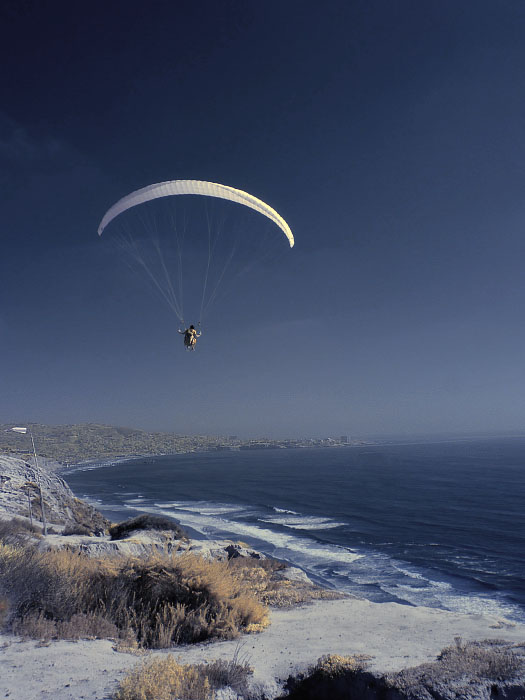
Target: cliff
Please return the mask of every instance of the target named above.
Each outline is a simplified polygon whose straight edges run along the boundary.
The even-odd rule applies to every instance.
[[[14,517],[28,518],[32,515],[36,525],[41,524],[40,487],[42,492],[45,514],[49,527],[57,526],[59,532],[65,527],[80,529],[87,534],[105,530],[110,524],[100,513],[86,503],[76,498],[63,479],[53,472],[34,465],[22,459],[6,455],[0,455],[0,518],[7,519]]]

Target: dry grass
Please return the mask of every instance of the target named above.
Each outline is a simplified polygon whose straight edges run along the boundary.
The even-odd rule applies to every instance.
[[[233,573],[242,583],[243,588],[264,605],[278,607],[290,607],[318,600],[332,600],[346,597],[342,593],[322,588],[313,584],[301,581],[291,581],[280,577],[279,572],[286,568],[285,564],[277,560],[271,559],[260,560],[243,557],[239,557],[229,560],[228,564]]]
[[[208,663],[199,665],[199,669],[207,676],[212,689],[217,689],[228,686],[244,697],[248,694],[248,678],[253,674],[253,670],[245,660],[239,658],[239,650],[238,648],[231,660],[218,659]]]
[[[301,674],[297,677],[290,677],[286,683],[287,693],[280,700],[287,698],[295,700],[345,700],[349,698],[374,697],[389,697],[379,693],[373,695],[370,691],[373,686],[374,677],[366,670],[367,661],[372,657],[360,655],[352,656],[327,655],[318,659],[317,663],[305,674]]]
[[[4,626],[8,617],[9,607],[9,601],[5,598],[0,598],[0,631]]]
[[[253,670],[245,663],[239,663],[237,653],[231,661],[219,660],[206,664],[190,665],[179,664],[171,654],[162,659],[149,660],[139,665],[124,678],[114,696],[115,700],[173,700],[178,697],[187,700],[211,700],[215,695],[214,690],[230,685],[237,693],[245,694],[247,687],[247,680]]]
[[[74,498],[72,502],[68,504],[71,509],[74,523],[79,527],[85,528],[89,534],[103,533],[108,529],[110,522],[100,513],[93,507],[80,499]]]
[[[333,655],[326,655],[319,658],[315,666],[311,669],[310,673],[318,673],[323,676],[330,678],[334,678],[345,674],[363,671],[367,665],[367,661],[372,657],[363,655],[353,655],[349,656]]]
[[[12,628],[21,633],[39,637],[69,636],[73,630],[72,620],[80,621],[79,616],[84,615],[83,623],[79,628],[89,636],[114,636],[133,637],[143,647],[164,648],[174,644],[201,641],[211,638],[232,639],[243,631],[256,631],[268,625],[267,609],[246,592],[241,579],[233,575],[226,562],[209,562],[196,555],[153,556],[146,559],[92,558],[67,550],[40,552],[33,548],[0,546],[0,594],[9,601]]]
[[[525,669],[523,657],[516,654],[504,643],[486,641],[481,643],[475,642],[463,642],[460,637],[456,637],[454,645],[444,648],[438,658],[446,672],[455,677],[465,676],[483,678],[494,680],[510,680]]]
[[[70,620],[61,622],[46,618],[43,612],[34,612],[13,621],[11,628],[12,632],[21,636],[46,641],[56,638],[73,640],[84,639],[111,638],[116,639],[119,635],[119,630],[112,622],[96,614],[83,614],[79,613],[72,616]]]
[[[350,698],[382,698],[418,700],[449,697],[468,698],[523,697],[523,675],[525,671],[525,660],[522,655],[523,649],[504,641],[464,642],[457,637],[455,644],[444,649],[437,661],[385,675],[374,674],[366,669],[367,656],[342,656],[332,655],[321,657],[307,674],[289,678],[286,684],[288,692],[281,700],[346,700]]]
[[[91,535],[90,529],[85,526],[74,523],[68,523],[64,528],[63,532],[61,533],[63,536],[80,535],[88,536]]]
[[[147,661],[142,664],[122,680],[114,696],[115,700],[173,700],[177,698],[184,698],[184,700],[208,700],[212,697],[212,693],[209,680],[197,667],[189,665],[181,665],[172,656],[168,656],[164,659]]]
[[[523,674],[525,670],[525,661],[522,655],[512,650],[512,645],[503,641],[464,642],[458,637],[453,645],[443,649],[437,661],[392,674],[388,674],[386,678],[388,686],[411,697],[433,697],[442,687],[453,687],[457,697],[473,697],[477,691],[480,697],[497,697],[499,683],[507,684],[515,682],[514,689],[501,690],[502,697],[509,693],[508,697],[523,697],[511,693],[523,691]]]
[[[41,537],[41,529],[34,525],[32,527],[30,523],[21,518],[16,517],[9,520],[0,519],[0,543],[13,545],[27,542],[33,537]]]

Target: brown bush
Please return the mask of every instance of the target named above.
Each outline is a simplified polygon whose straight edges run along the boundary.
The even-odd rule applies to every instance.
[[[220,659],[206,664],[190,665],[181,665],[171,656],[161,659],[145,661],[124,678],[114,696],[115,700],[172,700],[177,697],[185,700],[210,700],[214,695],[214,690],[228,685],[240,694],[246,692],[248,678],[253,670],[245,663],[239,663],[237,652],[230,661]]]
[[[237,648],[231,660],[219,659],[198,666],[202,673],[206,675],[210,683],[211,689],[217,689],[222,687],[229,686],[239,694],[245,697],[248,693],[248,678],[253,674],[253,670],[245,660],[239,658],[239,648]]]
[[[83,525],[78,524],[74,523],[68,523],[65,527],[62,533],[63,536],[80,535],[88,536],[92,533],[89,528]]]
[[[30,523],[21,518],[16,517],[9,520],[0,519],[0,543],[12,545],[26,543],[33,537],[41,537],[41,529],[34,525],[32,527]]]
[[[250,631],[261,629],[268,624],[267,609],[257,601],[244,593],[241,583],[233,576],[226,563],[208,562],[196,555],[154,556],[147,559],[93,558],[66,550],[39,552],[34,548],[0,547],[0,580],[3,593],[10,603],[14,626],[28,620],[24,633],[33,628],[38,637],[45,620],[56,624],[53,636],[70,635],[71,620],[82,614],[99,623],[89,630],[89,636],[115,636],[115,627],[129,635],[131,631],[142,646],[164,648],[172,644],[202,641],[211,637],[234,638],[243,630]]]
[[[100,532],[104,532],[110,527],[110,522],[99,512],[89,504],[75,497],[72,502],[69,504],[74,522],[79,526],[85,527],[89,534],[95,534]]]
[[[331,654],[320,657],[315,665],[311,670],[312,673],[319,673],[320,675],[332,678],[343,675],[347,673],[354,673],[365,669],[368,661],[371,657],[363,655],[358,655],[344,656]]]
[[[100,615],[93,613],[89,614],[77,613],[72,616],[70,620],[57,623],[57,637],[64,639],[106,638],[118,639],[119,635],[119,631],[115,624]]]
[[[171,656],[162,659],[147,661],[142,664],[122,680],[114,696],[115,700],[174,700],[174,698],[184,698],[184,700],[210,700],[212,693],[208,678],[198,667],[189,665],[181,665]]]
[[[241,630],[254,625],[264,626],[267,622],[267,610],[254,599],[251,608],[246,601],[239,584],[230,573],[226,562],[209,562],[192,553],[168,557],[152,557],[147,560],[130,560],[120,573],[119,579],[125,586],[125,607],[120,609],[124,625],[134,628],[141,643],[158,648],[169,646],[166,642],[171,638],[171,643],[184,643],[202,641],[211,637],[235,638]]]
[[[374,687],[374,677],[366,671],[367,660],[371,657],[358,655],[354,656],[327,655],[318,659],[317,663],[305,674],[301,674],[297,677],[289,677],[286,683],[287,694],[282,696],[279,700],[286,698],[292,700],[346,700],[353,698],[370,697],[376,697],[375,692],[370,694],[370,689]],[[384,695],[378,692],[377,697],[396,697]],[[384,684],[380,688],[384,688]]]
[[[9,601],[5,598],[0,598],[0,630],[3,628],[7,620],[9,608]]]
[[[275,574],[288,567],[284,563],[274,559],[259,559],[243,557],[237,557],[229,560],[228,564],[231,571],[240,582],[244,591],[258,600],[265,606],[290,607],[320,599],[331,600],[344,598],[346,596],[339,592],[323,588],[311,583],[300,581],[291,581],[282,578]]]
[[[25,637],[36,639],[43,641],[49,641],[57,636],[57,627],[56,622],[50,619],[46,618],[43,612],[34,612],[14,620],[11,628],[13,633]]]

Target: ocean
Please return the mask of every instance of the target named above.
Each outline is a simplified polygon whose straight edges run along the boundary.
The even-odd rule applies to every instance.
[[[143,511],[171,516],[195,536],[236,539],[305,570],[315,582],[377,602],[393,601],[409,605],[426,606],[467,613],[486,613],[525,623],[525,437],[409,444],[384,444],[335,448],[206,452],[134,459],[123,462],[80,465],[65,478],[77,496],[88,499],[115,522]]]

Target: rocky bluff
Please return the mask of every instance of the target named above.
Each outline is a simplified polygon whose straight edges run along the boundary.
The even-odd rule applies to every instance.
[[[41,525],[42,516],[40,500],[40,488],[42,495],[46,520],[50,528],[56,525],[60,531],[65,527],[89,534],[102,532],[109,526],[109,522],[95,509],[75,496],[63,479],[54,472],[19,458],[0,454],[0,518],[24,517],[29,518],[31,514],[36,525]]]

